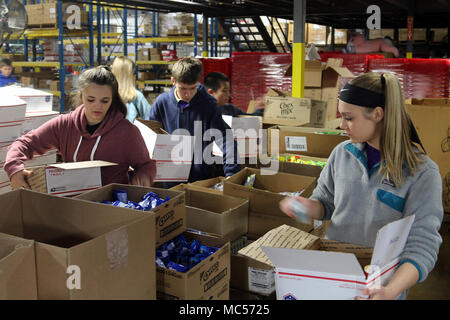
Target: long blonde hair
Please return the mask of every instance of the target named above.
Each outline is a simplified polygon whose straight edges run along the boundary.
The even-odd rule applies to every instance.
[[[112,71],[116,78],[119,84],[119,93],[122,99],[126,103],[128,103],[136,98],[136,89],[134,73],[135,65],[133,61],[126,57],[120,56],[121,57],[116,57],[112,65]]]
[[[384,179],[392,180],[397,185],[402,184],[405,177],[403,175],[403,165],[406,164],[409,169],[409,174],[414,175],[423,160],[420,156],[420,152],[415,151],[410,136],[411,120],[409,115],[406,110],[405,101],[400,83],[394,74],[388,73],[381,75],[377,73],[370,72],[359,76],[350,82],[352,85],[364,88],[380,94],[384,94],[385,98],[384,116],[380,142],[380,148],[381,158],[379,172]],[[374,110],[370,108],[364,108],[366,114]],[[381,77],[384,77],[385,82],[384,88]]]

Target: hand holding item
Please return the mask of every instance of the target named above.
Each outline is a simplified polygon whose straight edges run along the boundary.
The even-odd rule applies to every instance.
[[[11,187],[13,191],[14,190],[21,188],[31,189],[30,185],[27,183],[26,178],[32,175],[34,171],[26,170],[21,170],[12,175],[10,179],[11,183]]]

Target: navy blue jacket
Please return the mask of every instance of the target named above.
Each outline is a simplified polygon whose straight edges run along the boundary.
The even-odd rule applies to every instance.
[[[191,136],[195,136],[195,145],[202,144],[201,148],[202,152],[201,159],[201,164],[195,164],[200,162],[195,159],[196,155],[195,151],[188,181],[190,182],[207,179],[214,177],[214,166],[204,162],[203,153],[206,147],[212,143],[211,141],[203,141],[203,136],[196,136],[194,130],[194,121],[201,121],[202,135],[209,129],[216,129],[220,131],[223,137],[223,162],[225,177],[241,171],[241,167],[238,163],[237,145],[234,139],[230,139],[228,146],[226,139],[226,129],[231,129],[223,120],[216,101],[212,96],[208,94],[203,85],[199,84],[196,95],[192,98],[187,107],[181,108],[175,97],[174,93],[175,87],[169,92],[159,95],[150,110],[149,120],[155,120],[162,123],[165,130],[170,134],[175,130],[180,128],[188,130]],[[232,159],[227,152],[227,149],[235,148]],[[199,148],[195,148],[195,150],[200,150]],[[199,156],[197,151],[197,157]]]
[[[9,77],[5,77],[4,75],[0,73],[0,87],[1,87],[5,86],[9,84],[15,83],[19,82],[13,77],[15,76],[10,75]]]
[[[245,112],[233,105],[229,103],[228,103],[220,107],[219,108],[219,109],[222,115],[229,115],[235,117],[239,116],[240,115],[246,115],[263,116],[264,110],[265,109],[258,109],[253,113],[250,114]]]

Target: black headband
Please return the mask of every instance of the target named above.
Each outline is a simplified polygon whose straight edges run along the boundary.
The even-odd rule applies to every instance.
[[[358,106],[371,108],[375,108],[379,106],[384,109],[385,105],[385,98],[384,94],[380,94],[367,89],[352,85],[348,82],[340,92],[339,96],[339,100],[354,105]],[[420,145],[425,153],[426,153],[425,149],[422,144],[419,137],[417,132],[411,120],[410,121],[410,137],[411,141]],[[382,73],[381,78],[381,83],[383,91],[385,90],[385,79]]]
[[[339,96],[339,100],[351,104],[359,106],[371,108],[375,108],[379,106],[384,108],[385,104],[385,98],[384,94],[380,94],[370,90],[353,85],[348,82],[340,92]],[[381,78],[384,79],[384,77]]]

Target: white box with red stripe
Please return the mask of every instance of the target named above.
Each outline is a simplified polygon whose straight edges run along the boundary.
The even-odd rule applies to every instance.
[[[140,131],[149,152],[150,157],[156,161],[157,172],[154,182],[173,182],[177,181],[184,182],[188,180],[193,158],[194,148],[194,137],[189,135],[183,135],[169,134],[162,129],[162,124],[157,121],[143,120],[141,119],[134,122]]]
[[[108,166],[117,164],[104,161],[81,161],[83,162],[61,163],[50,164],[42,166],[29,168],[26,169],[33,171],[33,174],[26,179],[32,190],[59,196],[74,196],[84,192],[96,189],[102,186],[101,175],[101,167]]]
[[[276,292],[278,300],[314,300],[321,299],[330,300],[353,299],[357,296],[363,296],[362,290],[377,285],[387,285],[399,264],[401,255],[414,219],[414,215],[386,224],[378,231],[370,262],[370,268],[367,275],[364,270],[366,260],[358,258],[358,250],[365,251],[363,247],[349,245],[343,248],[339,242],[326,244],[329,240],[321,239],[324,245],[318,250],[304,250],[268,247],[262,247],[263,251],[275,266],[275,272]]]

